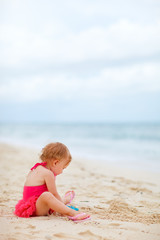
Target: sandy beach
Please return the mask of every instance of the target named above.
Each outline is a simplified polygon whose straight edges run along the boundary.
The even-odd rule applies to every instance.
[[[1,177],[0,210],[0,239],[7,240],[27,240],[37,239],[52,240],[64,239],[73,240],[71,239],[80,240],[84,239],[91,240],[135,240],[139,239],[144,240],[160,240],[160,176],[155,173],[151,173],[121,169],[111,166],[94,163],[80,159],[73,159],[69,167],[56,179],[58,191],[62,195],[68,190],[74,190],[76,194],[73,205],[78,207],[80,210],[91,214],[91,220],[81,223],[75,223],[62,216],[56,215],[52,215],[44,217],[35,217],[27,219],[14,216],[14,207],[18,200],[21,199],[25,177],[31,167],[39,160],[37,151],[20,147],[0,143],[0,173]]]

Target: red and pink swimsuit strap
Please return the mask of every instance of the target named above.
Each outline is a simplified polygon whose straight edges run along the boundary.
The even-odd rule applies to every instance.
[[[36,169],[38,166],[42,166],[45,167],[47,163],[48,162],[43,162],[41,163],[36,163],[30,170]]]
[[[36,169],[38,166],[43,166],[44,168],[47,164],[47,162],[43,162],[41,163],[36,163],[30,170]],[[55,178],[56,176],[56,174],[54,173]]]

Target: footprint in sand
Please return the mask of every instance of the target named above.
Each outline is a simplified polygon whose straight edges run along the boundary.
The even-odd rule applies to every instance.
[[[110,226],[117,227],[121,225],[117,223],[112,223],[108,225]]]
[[[9,238],[6,239],[8,240],[15,240],[17,239],[13,237],[9,237]]]
[[[81,240],[81,239],[69,234],[61,233],[56,233],[58,234],[54,234],[53,236],[59,238],[63,240],[65,239],[76,240]],[[49,240],[51,239],[47,238],[45,239]]]
[[[146,188],[145,188],[131,187],[130,190],[137,192],[142,192],[143,194],[143,192],[148,194],[152,194],[152,191]]]
[[[47,235],[45,237],[46,240],[51,240],[53,238],[51,236]]]
[[[28,228],[35,229],[37,227],[30,224],[26,227]]]
[[[93,233],[89,230],[88,230],[84,232],[80,232],[79,235],[83,237],[87,237],[88,240],[108,240],[108,239],[101,236],[97,235]]]

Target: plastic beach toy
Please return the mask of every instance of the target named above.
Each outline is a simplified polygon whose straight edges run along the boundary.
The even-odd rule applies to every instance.
[[[76,211],[79,211],[79,209],[74,206],[67,205],[68,207]]]
[[[75,196],[75,192],[73,191],[68,191],[65,195],[65,197],[70,196],[70,199],[69,204],[72,202]]]

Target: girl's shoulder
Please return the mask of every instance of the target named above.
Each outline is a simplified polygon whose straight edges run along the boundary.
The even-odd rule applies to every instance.
[[[37,169],[37,173],[41,174],[45,176],[48,175],[53,174],[51,170],[42,166],[38,166]]]
[[[36,175],[40,175],[41,177],[44,176],[48,175],[53,174],[51,170],[47,168],[40,165],[41,166],[39,166],[35,169],[31,170],[30,172]]]

